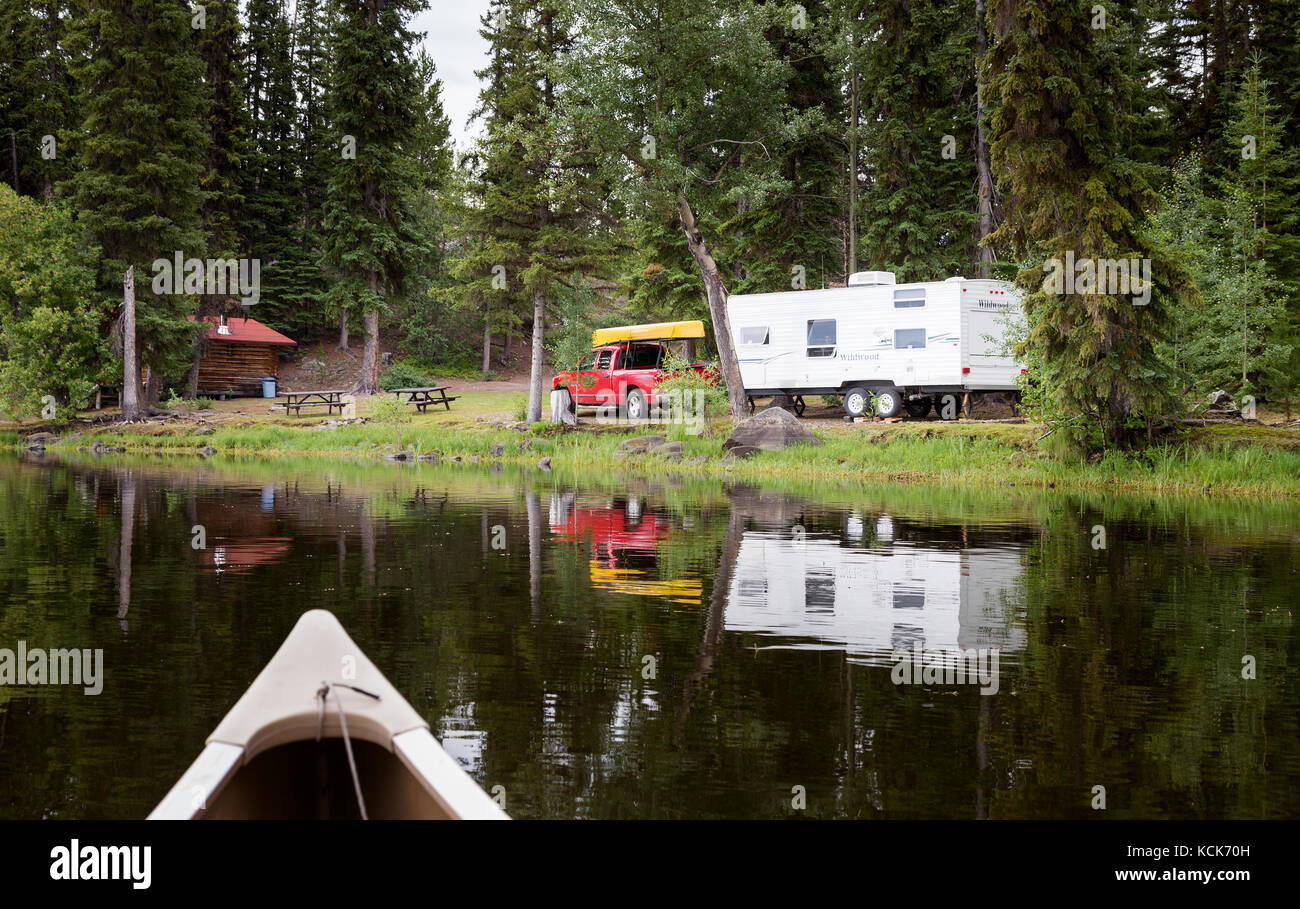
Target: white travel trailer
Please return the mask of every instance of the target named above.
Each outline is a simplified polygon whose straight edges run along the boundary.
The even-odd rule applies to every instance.
[[[958,406],[971,407],[978,396],[988,392],[1018,392],[1017,378],[1024,370],[1011,356],[1004,355],[1004,338],[1011,323],[1020,313],[1020,292],[1008,282],[953,277],[943,281],[897,284],[891,272],[863,272],[852,275],[848,287],[761,294],[734,294],[727,300],[728,315],[746,394],[750,396],[824,394],[840,395],[849,416],[863,416],[874,398],[880,416],[893,416],[905,408],[912,417],[925,417],[933,405],[943,418],[956,419]]]

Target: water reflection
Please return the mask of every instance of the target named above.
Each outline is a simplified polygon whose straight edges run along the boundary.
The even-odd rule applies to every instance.
[[[1008,654],[1024,647],[1023,611],[1018,596],[1023,554],[1019,546],[940,548],[928,544],[920,531],[883,514],[874,519],[874,533],[864,542],[861,515],[850,514],[843,534],[833,536],[787,535],[764,531],[747,531],[740,545],[726,612],[726,630],[760,634],[769,639],[760,646],[799,649],[843,649],[852,660],[877,665],[892,664],[894,650],[997,648]]]
[[[566,485],[556,474],[443,467],[104,460],[74,464],[0,458],[0,647],[16,643],[104,648],[105,690],[93,699],[62,689],[0,685],[0,817],[142,817],[167,789],[308,607],[330,608],[483,786],[504,785],[513,817],[790,817],[790,786],[807,787],[809,817],[1088,817],[1091,786],[1108,779],[1110,817],[1250,817],[1300,814],[1300,685],[1292,592],[1300,575],[1300,508],[1288,503],[1201,503],[993,494],[909,487],[859,490],[838,501],[715,482],[612,477],[604,487]],[[890,651],[914,642],[927,650],[1000,648],[1002,686],[989,697],[968,686],[892,683]],[[1092,525],[1107,526],[1107,549],[1092,549]],[[1258,661],[1258,678],[1242,680],[1243,653]],[[192,548],[196,525],[206,527],[206,547]]]

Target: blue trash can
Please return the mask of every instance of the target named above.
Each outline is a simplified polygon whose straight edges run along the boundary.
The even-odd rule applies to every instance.
[[[277,395],[277,378],[273,376],[271,377],[264,377],[262,380],[262,392],[264,398],[275,398]]]

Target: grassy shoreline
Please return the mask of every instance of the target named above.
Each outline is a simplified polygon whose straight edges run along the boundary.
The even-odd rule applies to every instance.
[[[1300,498],[1300,430],[1248,424],[1221,424],[1190,429],[1180,437],[1136,455],[1114,455],[1092,462],[1063,460],[1044,451],[1036,441],[1043,429],[1033,424],[922,421],[893,424],[846,424],[828,419],[807,422],[823,444],[764,453],[733,464],[720,460],[729,423],[713,423],[703,434],[691,435],[681,426],[584,425],[575,430],[543,427],[521,432],[513,426],[519,395],[470,392],[454,411],[394,418],[372,399],[358,402],[359,414],[369,421],[322,428],[320,417],[285,418],[257,412],[245,402],[224,402],[221,410],[177,420],[127,426],[115,423],[66,427],[58,440],[44,442],[51,452],[73,453],[96,444],[139,454],[195,455],[207,445],[219,456],[244,455],[374,461],[403,450],[416,457],[438,451],[440,460],[534,467],[547,456],[552,470],[574,478],[612,475],[720,477],[751,483],[834,489],[873,483],[935,484],[986,489],[1013,487],[1257,498]],[[656,453],[634,454],[619,452],[622,441],[641,434],[659,434],[682,443],[679,461]],[[11,427],[0,431],[0,444],[22,450],[23,438],[43,427]]]

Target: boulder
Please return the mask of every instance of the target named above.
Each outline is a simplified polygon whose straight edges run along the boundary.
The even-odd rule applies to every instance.
[[[210,446],[204,446],[199,449],[198,454],[202,457],[206,458],[216,454],[216,450]]]
[[[737,424],[723,445],[724,452],[741,446],[772,451],[779,450],[793,445],[806,443],[817,447],[822,443],[793,415],[779,408],[769,407],[760,413]]]
[[[404,462],[412,459],[411,453],[407,451],[397,451],[383,455],[385,460],[396,461],[400,461]]]
[[[211,427],[201,427],[193,430],[193,435],[198,435],[198,436],[214,434],[215,429]]]
[[[643,452],[652,450],[664,445],[667,441],[666,437],[659,435],[648,435],[626,439],[620,446],[620,451],[629,452]]]
[[[1223,390],[1216,390],[1208,395],[1208,403],[1210,408],[1219,409],[1227,409],[1236,410],[1237,406],[1230,394]]]
[[[44,443],[56,441],[58,437],[52,433],[43,431],[30,434],[22,438],[22,442],[30,444],[35,443],[45,444]]]
[[[551,458],[548,456],[540,459],[537,466],[544,471],[549,471],[551,468]]]
[[[491,445],[489,453],[494,457],[501,457],[504,453],[504,445],[499,443]]]
[[[736,445],[727,450],[722,459],[722,463],[730,463],[751,457],[763,450],[759,447],[746,445]]]

